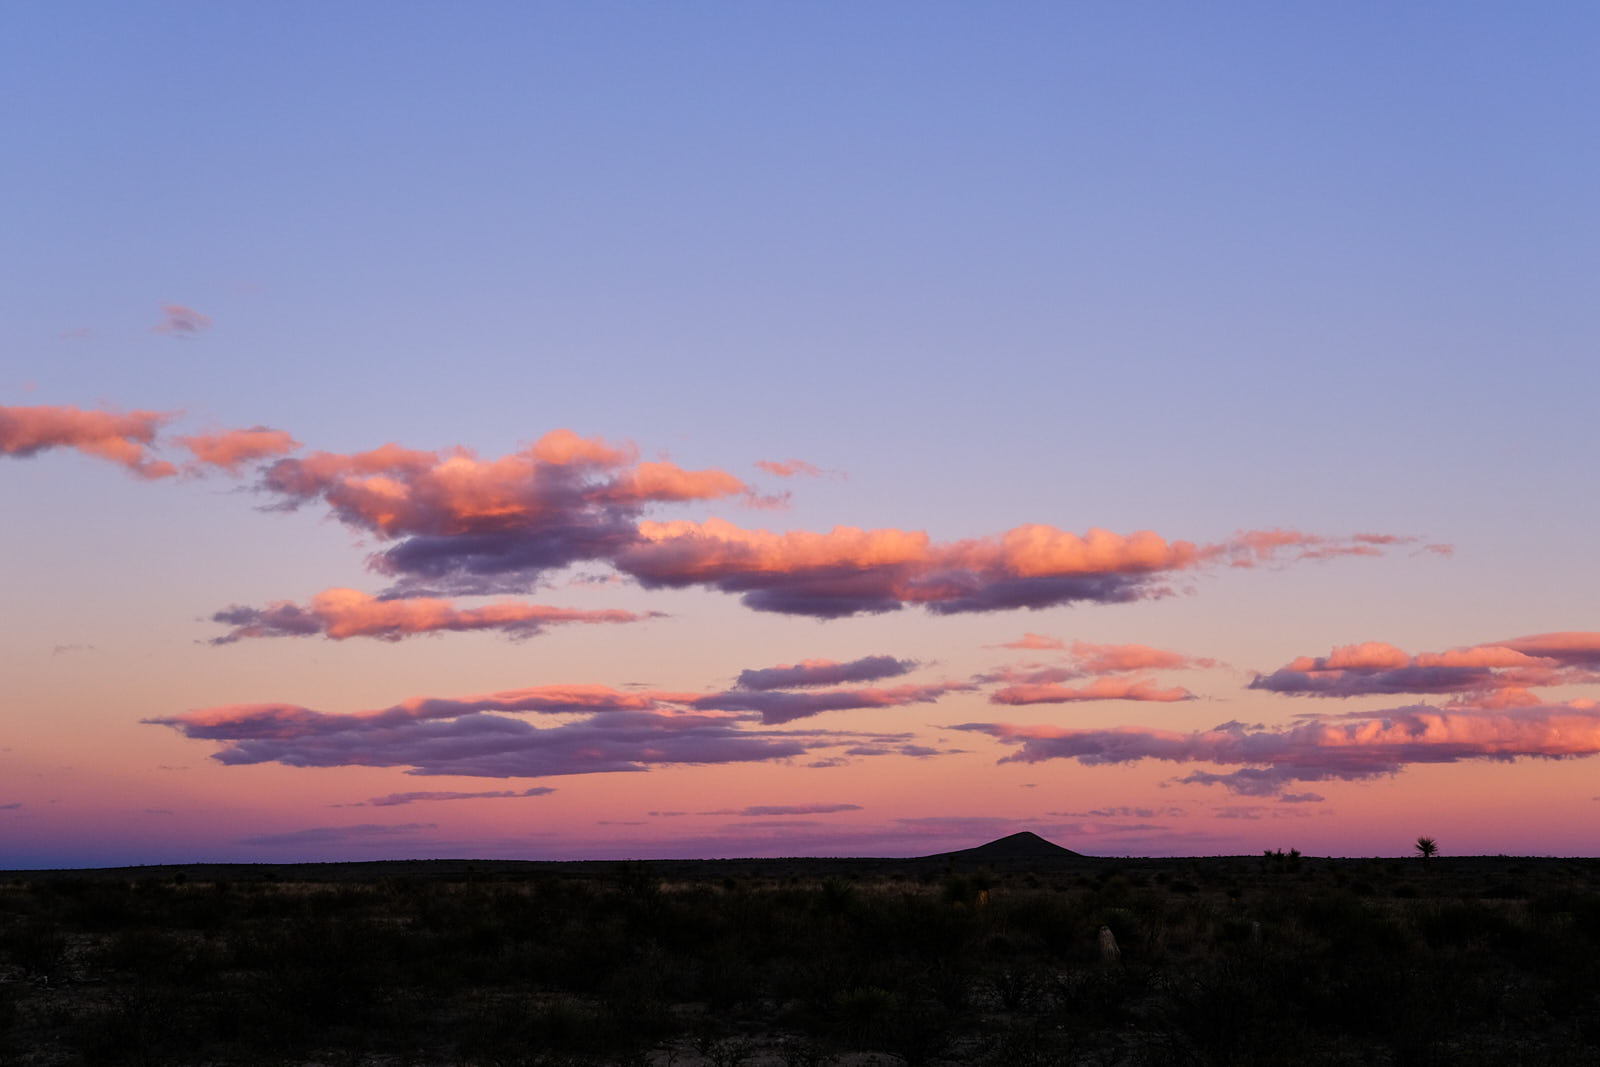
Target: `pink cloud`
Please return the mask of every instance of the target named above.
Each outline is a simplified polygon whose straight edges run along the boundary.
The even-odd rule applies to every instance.
[[[1600,633],[1571,632],[1531,636],[1438,652],[1411,654],[1385,642],[1370,642],[1336,647],[1325,657],[1299,657],[1275,672],[1254,677],[1249,688],[1294,695],[1337,697],[1407,693],[1449,694],[1454,693],[1485,694],[1505,690],[1502,703],[1525,703],[1533,699],[1523,692],[1527,688],[1600,681]]]
[[[286,510],[320,502],[346,526],[390,543],[368,559],[371,568],[392,578],[389,597],[526,592],[549,572],[582,563],[605,563],[649,588],[702,586],[736,595],[755,610],[831,618],[918,606],[937,614],[1043,608],[1078,602],[1119,603],[1170,595],[1174,575],[1199,568],[1377,553],[1415,538],[1369,533],[1337,539],[1289,530],[1245,531],[1220,544],[1200,545],[1144,531],[1123,535],[1095,528],[1082,534],[1030,523],[994,535],[936,543],[922,530],[837,528],[824,532],[745,529],[721,519],[663,521],[644,517],[655,506],[687,502],[734,501],[750,506],[782,506],[787,496],[765,497],[724,469],[687,470],[665,460],[639,462],[636,449],[556,429],[521,451],[486,461],[464,447],[428,452],[389,444],[362,452],[286,455],[299,446],[285,431],[256,427],[180,438],[199,464],[236,473],[245,462],[270,459],[256,486]],[[164,416],[142,413],[126,416],[63,409],[4,409],[14,414],[7,433],[13,455],[65,443],[112,458],[148,478],[176,473],[173,464],[150,460],[144,452]],[[803,472],[798,461],[763,461],[773,468]],[[55,429],[44,432],[45,413],[55,413]]]
[[[728,472],[714,469],[695,471],[687,471],[669,462],[643,462],[610,482],[609,490],[627,502],[709,500],[737,495],[748,491],[746,484]]]
[[[634,463],[633,451],[563,430],[550,433],[527,449],[495,460],[481,460],[464,448],[432,453],[392,445],[353,454],[318,453],[279,460],[266,470],[260,486],[290,508],[321,500],[347,525],[398,543],[372,559],[376,569],[399,578],[407,586],[476,593],[527,588],[545,571],[584,561],[608,560],[637,537],[635,525],[644,507],[654,504],[729,497],[749,493],[748,485],[720,470],[689,471],[667,462]]]
[[[755,465],[760,469],[777,477],[788,478],[798,476],[819,477],[825,472],[815,465],[805,461],[793,458],[782,461],[760,460]]]
[[[236,475],[244,463],[285,455],[302,447],[288,432],[263,426],[256,426],[246,429],[222,431],[216,433],[181,436],[175,440],[193,454],[198,465],[211,466]]]
[[[208,316],[185,306],[173,304],[163,305],[164,320],[150,328],[152,332],[161,333],[186,338],[211,328],[213,322]]]
[[[1083,687],[1071,688],[1058,684],[1021,684],[999,689],[990,696],[990,703],[1014,705],[1110,700],[1127,700],[1153,702],[1175,702],[1193,700],[1195,696],[1183,687],[1159,688],[1147,680],[1100,677]]]
[[[915,604],[939,614],[1055,606],[1076,601],[1123,602],[1168,594],[1162,576],[1220,561],[1247,567],[1270,561],[1287,545],[1304,557],[1309,549],[1332,554],[1378,554],[1379,547],[1362,542],[1360,553],[1335,551],[1351,542],[1282,531],[1248,532],[1220,545],[1198,546],[1186,541],[1169,541],[1148,530],[1125,536],[1093,528],[1084,536],[1038,524],[1021,526],[995,536],[936,544],[922,531],[836,527],[829,532],[746,530],[718,518],[705,521],[641,521],[635,538],[614,557],[615,565],[648,587],[704,585],[741,595],[747,606],[760,610],[828,617],[888,611]]]
[[[497,631],[518,638],[534,636],[553,624],[618,624],[644,621],[654,616],[614,609],[586,610],[504,601],[473,608],[458,608],[449,600],[433,598],[379,599],[352,589],[334,588],[316,594],[306,607],[289,602],[275,602],[262,609],[235,606],[216,613],[212,620],[234,628],[210,643],[227,644],[250,638],[321,635],[338,641],[353,637],[372,637],[394,642],[415,635],[444,632]]]
[[[1272,529],[1239,532],[1229,541],[1208,547],[1204,550],[1209,558],[1225,561],[1229,566],[1246,568],[1277,562],[1283,555],[1292,560],[1323,560],[1348,556],[1382,556],[1387,549],[1415,544],[1420,539],[1414,536],[1373,533],[1362,533],[1347,537],[1334,537],[1304,533],[1298,530]]]
[[[153,459],[148,453],[160,428],[173,418],[172,414],[147,411],[120,413],[103,410],[82,410],[74,406],[38,406],[0,407],[0,454],[26,458],[53,448],[69,448],[116,463],[142,478],[153,479],[174,476],[178,469],[169,462]]]
[[[1063,641],[1059,638],[1052,637],[1031,632],[1025,632],[1023,636],[1018,640],[1002,644],[995,647],[1029,650],[1060,650],[1065,648]]]
[[[1191,565],[1197,559],[1194,546],[1145,533],[1125,537],[1099,530],[1082,537],[1043,526],[1020,527],[994,538],[935,544],[921,531],[837,527],[825,534],[797,530],[781,534],[739,528],[720,519],[706,521],[642,522],[636,540],[617,555],[616,565],[649,587],[703,585],[742,595],[747,606],[761,610],[829,617],[893,610],[915,603],[939,613],[1047,606],[1077,600],[1124,601],[1155,594],[1148,579],[1159,571]]]
[[[1104,645],[1075,641],[1072,646],[1072,653],[1083,673],[1096,675],[1139,670],[1207,668],[1216,666],[1216,660],[1188,656],[1180,653],[1139,644]]]
[[[1018,749],[1000,762],[1034,763],[1054,759],[1073,759],[1085,765],[1134,763],[1146,760],[1234,765],[1237,769],[1222,774],[1198,769],[1179,781],[1197,784],[1220,784],[1237,793],[1256,796],[1278,794],[1289,782],[1360,779],[1392,774],[1416,763],[1451,763],[1475,759],[1558,758],[1583,757],[1600,753],[1600,711],[1587,702],[1511,709],[1439,708],[1423,705],[1328,719],[1319,717],[1288,727],[1270,728],[1231,722],[1203,731],[1184,733],[1138,726],[1098,729],[968,722],[951,728],[987,734]]]
[[[1564,665],[1600,667],[1600,632],[1557,632],[1515,638],[1495,643],[1501,646],[1539,658],[1554,660]]]

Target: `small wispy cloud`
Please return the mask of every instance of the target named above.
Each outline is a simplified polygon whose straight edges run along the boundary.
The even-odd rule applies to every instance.
[[[551,794],[556,790],[551,787],[540,786],[521,790],[500,790],[473,792],[435,791],[418,791],[395,793],[369,799],[362,803],[369,806],[396,806],[420,802],[478,799],[536,797]]]
[[[353,842],[368,839],[403,836],[437,828],[436,823],[406,823],[402,824],[363,824],[329,827],[318,827],[286,832],[260,834],[240,839],[237,843],[253,846],[299,845],[314,845]]]
[[[824,814],[863,810],[860,805],[848,803],[822,803],[816,804],[782,805],[754,805],[739,809],[722,809],[711,811],[697,812],[697,815],[753,817],[777,817],[801,815]]]
[[[150,328],[151,332],[159,333],[181,338],[191,337],[212,327],[212,321],[207,315],[186,306],[175,304],[167,304],[162,306],[163,316],[162,320]]]

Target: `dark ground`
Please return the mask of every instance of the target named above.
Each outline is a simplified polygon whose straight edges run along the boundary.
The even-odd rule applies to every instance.
[[[188,865],[97,870],[0,872],[0,1064],[741,1064],[1600,1064],[1600,860],[1509,858],[1311,859],[1294,854],[1198,859],[1103,859],[1009,847],[919,859],[799,859],[624,862],[408,861],[346,864]],[[1112,929],[1122,959],[1102,960],[1099,928]]]

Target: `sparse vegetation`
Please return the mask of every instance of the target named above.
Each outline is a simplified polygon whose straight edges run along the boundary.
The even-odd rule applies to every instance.
[[[1419,836],[1415,844],[1416,850],[1425,861],[1435,856],[1438,850],[1437,843],[1432,837],[1426,836]]]
[[[248,868],[19,876],[0,888],[0,1063],[38,1065],[343,1063],[374,1067],[404,1064],[824,1064],[869,1051],[883,1064],[1593,1063],[1600,1055],[1600,861],[1433,859],[1426,879],[1398,862],[1317,859],[1275,850],[1252,859],[954,861],[723,861],[629,864],[339,865],[278,869],[270,881]],[[1096,938],[1105,925],[1122,949],[1117,967],[1102,964]]]

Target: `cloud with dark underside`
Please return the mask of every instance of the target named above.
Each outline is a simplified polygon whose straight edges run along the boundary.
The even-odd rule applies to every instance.
[[[160,333],[182,339],[187,339],[212,328],[212,321],[207,315],[182,305],[167,304],[162,307],[163,317],[161,321],[150,327],[151,332]]]
[[[6,803],[0,804],[0,810],[21,810],[25,805],[21,802],[8,802]]]
[[[381,543],[367,564],[392,582],[382,599],[526,593],[552,573],[574,565],[605,565],[648,588],[704,588],[738,596],[750,609],[826,619],[919,607],[935,614],[1041,609],[1077,603],[1117,604],[1172,595],[1184,575],[1217,567],[1258,567],[1344,556],[1371,556],[1417,542],[1413,537],[1372,533],[1333,537],[1280,529],[1241,531],[1220,543],[1198,544],[1143,531],[1123,535],[1095,528],[1081,534],[1038,523],[957,541],[935,542],[923,530],[836,528],[826,532],[745,529],[722,519],[660,521],[646,516],[653,508],[680,503],[734,502],[750,506],[781,505],[723,469],[684,469],[667,460],[640,461],[635,448],[556,429],[525,449],[494,459],[482,459],[466,448],[421,451],[390,443],[363,452],[286,454],[300,447],[285,431],[261,427],[178,438],[195,458],[189,469],[213,468],[237,474],[248,463],[260,464],[255,487],[275,510],[323,506],[342,524]],[[178,473],[177,466],[146,454],[165,416],[141,411],[126,416],[64,408],[0,408],[0,451],[26,456],[47,447],[74,447],[112,460],[149,479]]]
[[[900,660],[887,655],[872,655],[844,663],[823,659],[804,660],[797,664],[744,670],[738,676],[735,687],[746,690],[770,690],[834,685],[874,681],[906,674],[920,666],[915,660]]]
[[[1414,694],[1467,694],[1525,690],[1529,688],[1600,681],[1600,632],[1566,632],[1527,636],[1439,652],[1409,653],[1388,643],[1373,641],[1336,647],[1326,657],[1301,656],[1270,674],[1257,674],[1248,687],[1286,695],[1340,698],[1373,695]]]
[[[829,711],[897,707],[933,702],[950,692],[973,690],[969,683],[943,682],[923,685],[904,685],[881,688],[849,689],[797,692],[746,690],[731,690],[697,698],[693,703],[694,708],[705,710],[758,712],[766,724],[780,724]]]
[[[321,501],[341,522],[394,544],[371,557],[372,567],[394,579],[393,594],[524,592],[544,574],[576,563],[605,562],[649,588],[705,587],[736,594],[753,609],[828,618],[919,606],[940,614],[1054,606],[1079,601],[1115,603],[1165,595],[1176,572],[1211,565],[1256,566],[1309,554],[1380,553],[1374,544],[1277,531],[1247,531],[1220,545],[1199,546],[1143,532],[1126,537],[1097,529],[1083,536],[1041,525],[1022,526],[998,536],[939,544],[920,531],[835,527],[830,533],[750,531],[720,519],[664,522],[643,518],[646,508],[669,502],[749,498],[750,488],[723,470],[684,471],[668,463],[640,464],[627,450],[558,430],[523,452],[486,462],[465,451],[421,452],[392,445],[357,454],[318,453],[280,460],[267,469],[260,488],[287,508]]]
[[[554,788],[541,786],[520,790],[499,790],[475,792],[435,791],[418,791],[394,793],[372,798],[359,804],[345,806],[397,806],[420,802],[497,798],[516,798],[545,796],[554,792]]]
[[[401,591],[429,590],[462,593],[525,591],[543,574],[575,563],[608,561],[637,538],[636,525],[646,507],[667,503],[749,497],[754,490],[733,475],[719,469],[687,470],[667,461],[639,462],[635,449],[557,429],[521,451],[486,461],[467,450],[418,451],[392,444],[356,454],[317,452],[278,460],[265,470],[258,488],[285,509],[320,503],[345,525],[394,543],[371,559],[375,569],[394,578]]]
[[[693,694],[626,693],[600,686],[547,686],[462,698],[415,698],[387,708],[352,714],[334,714],[290,704],[229,705],[143,721],[174,728],[188,738],[222,742],[212,758],[226,765],[276,763],[299,767],[359,766],[406,767],[411,774],[533,778],[575,774],[644,771],[657,766],[785,761],[865,743],[888,746],[911,743],[911,735],[835,730],[781,731],[759,728],[751,715],[673,707]],[[560,717],[550,725],[536,725],[518,714]]]
[[[1206,730],[1185,733],[1139,726],[1084,728],[996,723],[967,723],[952,728],[986,734],[1017,750],[999,761],[1033,763],[1056,759],[1071,759],[1088,766],[1158,761],[1233,766],[1233,770],[1196,769],[1177,781],[1187,784],[1220,785],[1237,795],[1278,796],[1295,783],[1333,780],[1356,781],[1396,774],[1411,764],[1443,764],[1474,760],[1508,761],[1523,758],[1580,758],[1600,753],[1600,709],[1592,702],[1499,709],[1419,705],[1372,713],[1305,720],[1290,726],[1272,728],[1231,722]]]
[[[1182,687],[1160,687],[1148,680],[1100,677],[1086,685],[1071,687],[1058,684],[1019,684],[998,689],[990,695],[990,703],[1010,705],[1069,703],[1089,701],[1124,700],[1151,702],[1175,702],[1195,700],[1194,694]]]
[[[329,827],[318,827],[286,832],[259,834],[237,840],[239,844],[254,846],[357,844],[367,840],[382,839],[409,835],[438,828],[436,823],[405,823],[401,824],[363,824]]]
[[[212,620],[232,628],[209,642],[218,646],[252,638],[319,635],[336,641],[359,636],[395,642],[411,636],[449,632],[492,631],[517,639],[535,636],[551,626],[570,624],[617,624],[641,622],[658,616],[654,613],[638,613],[614,609],[586,610],[507,601],[461,609],[448,600],[422,597],[384,600],[348,588],[336,588],[317,593],[305,607],[285,600],[257,608],[235,605],[214,614]]]

